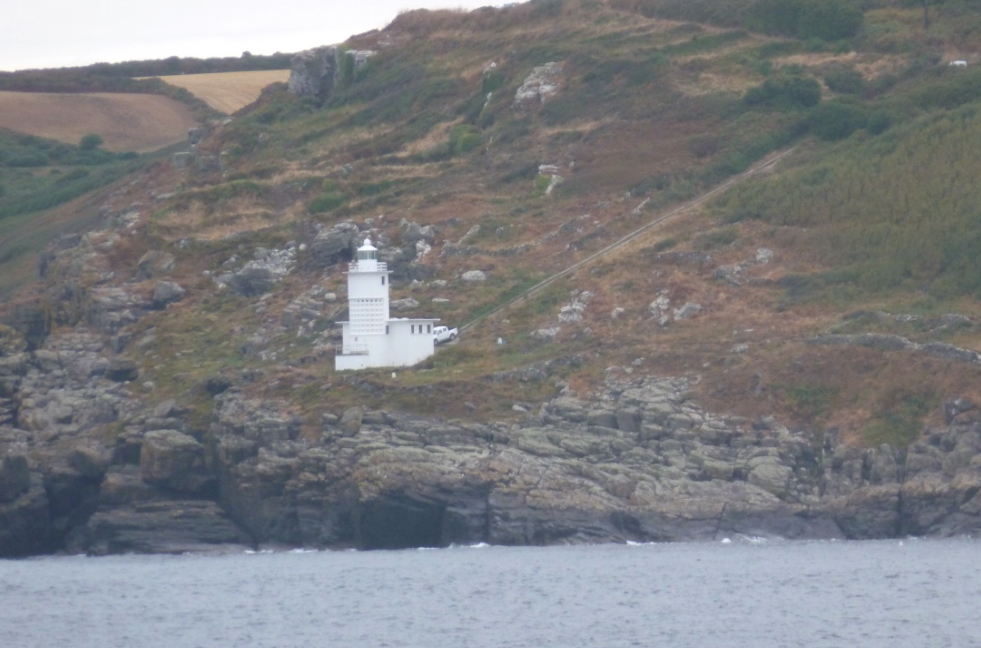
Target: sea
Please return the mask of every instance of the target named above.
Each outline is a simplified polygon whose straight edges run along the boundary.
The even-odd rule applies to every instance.
[[[0,647],[138,648],[233,647],[391,647],[446,648],[795,647],[928,648],[981,646],[981,542],[973,539],[799,542],[738,538],[723,542],[539,547],[460,546],[443,549],[386,551],[284,551],[209,555],[82,557],[63,556],[0,561]]]

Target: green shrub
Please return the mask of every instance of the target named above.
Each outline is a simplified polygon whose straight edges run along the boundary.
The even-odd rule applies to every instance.
[[[18,151],[7,154],[3,160],[3,165],[11,167],[39,167],[46,166],[49,162],[48,158],[43,152],[37,151]]]
[[[796,36],[799,21],[801,0],[757,0],[749,9],[746,18],[747,25],[752,29],[771,34],[790,36]]]
[[[867,131],[872,134],[875,135],[881,134],[891,126],[892,120],[889,114],[884,111],[880,110],[870,114],[866,126]]]
[[[733,226],[728,226],[701,234],[695,237],[693,241],[693,246],[696,250],[705,251],[729,245],[735,242],[739,237],[739,231],[737,227]]]
[[[868,427],[862,432],[863,439],[872,446],[887,443],[899,448],[904,448],[914,441],[923,429],[925,417],[935,405],[937,396],[933,388],[928,387],[918,390],[896,388],[889,390],[883,395],[874,410]]]
[[[749,9],[746,15],[746,23],[750,28],[767,33],[795,37],[805,40],[816,38],[826,41],[836,41],[854,36],[862,25],[863,15],[858,6],[846,0],[757,0]]]
[[[536,176],[534,183],[534,193],[538,196],[544,195],[551,183],[551,176],[542,174]]]
[[[100,135],[93,133],[88,133],[81,138],[78,147],[83,151],[88,151],[96,149],[104,143],[103,139]]]
[[[844,102],[836,101],[822,103],[814,108],[810,114],[808,120],[811,131],[815,136],[828,141],[833,141],[843,139],[849,136],[856,130],[864,128],[868,121],[865,109],[860,106]]]
[[[500,88],[504,84],[505,78],[502,72],[495,70],[483,74],[481,91],[484,96],[489,93],[493,92]]]
[[[482,145],[483,139],[480,133],[474,126],[467,124],[459,124],[452,129],[450,135],[450,148],[452,153],[456,155],[466,153]]]
[[[664,239],[654,244],[651,248],[654,252],[661,252],[669,249],[676,246],[678,242],[676,238],[671,237]]]
[[[967,103],[981,99],[981,66],[966,70],[954,68],[943,71],[939,78],[920,87],[914,96],[916,104],[924,109],[935,108],[951,109]]]
[[[824,77],[825,85],[832,91],[843,94],[861,94],[865,88],[865,84],[864,77],[853,67],[845,67],[832,70],[826,73]]]
[[[347,199],[343,194],[335,192],[328,192],[320,195],[310,201],[307,206],[308,211],[313,214],[324,213],[330,212],[344,204]]]
[[[743,100],[746,105],[751,106],[771,107],[781,109],[796,109],[812,107],[818,104],[821,98],[821,91],[819,83],[813,78],[794,75],[780,75],[767,79],[759,86],[750,89],[745,93]]]
[[[863,15],[860,9],[854,4],[845,0],[808,0],[801,3],[796,35],[800,38],[805,39],[815,37],[830,42],[852,37],[857,33],[862,24]]]
[[[349,85],[355,81],[355,56],[349,53],[346,53],[341,56],[339,79],[342,85]]]

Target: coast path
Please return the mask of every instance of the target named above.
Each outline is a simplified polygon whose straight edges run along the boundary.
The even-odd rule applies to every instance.
[[[756,165],[703,193],[691,200],[665,213],[660,214],[644,225],[611,244],[541,281],[493,310],[462,325],[459,330],[461,334],[483,321],[491,318],[532,297],[556,281],[573,273],[602,257],[624,246],[659,225],[684,213],[707,200],[726,191],[740,182],[772,166],[793,152],[796,146],[768,157]],[[647,203],[645,199],[635,210],[640,209]]]

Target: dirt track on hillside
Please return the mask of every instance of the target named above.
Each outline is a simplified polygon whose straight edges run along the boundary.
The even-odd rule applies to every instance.
[[[290,72],[286,70],[235,72],[164,76],[158,78],[171,85],[184,88],[216,110],[228,114],[233,113],[253,102],[258,98],[263,88],[275,82],[285,82],[289,77]]]
[[[101,135],[106,150],[147,152],[180,142],[186,138],[188,129],[197,123],[187,107],[175,100],[158,95],[111,93],[84,93],[80,94],[8,92],[4,91],[0,93],[0,127],[77,145],[83,134],[94,133]]]
[[[680,206],[665,213],[661,213],[641,227],[613,243],[543,280],[497,308],[468,322],[459,328],[462,334],[484,320],[489,319],[536,294],[559,279],[573,273],[583,267],[633,241],[654,227],[683,214],[714,196],[724,192],[741,181],[767,169],[794,151],[794,147],[769,156],[749,169],[710,189]],[[646,199],[634,209],[639,213],[648,202]]]

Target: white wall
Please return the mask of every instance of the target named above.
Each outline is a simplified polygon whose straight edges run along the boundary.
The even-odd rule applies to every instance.
[[[381,335],[352,335],[349,329],[349,323],[342,323],[345,346],[360,344],[367,346],[368,354],[350,355],[337,354],[335,361],[336,370],[347,370],[374,367],[399,367],[412,366],[433,355],[434,349],[432,329],[435,319],[395,319],[387,321],[388,333]]]

